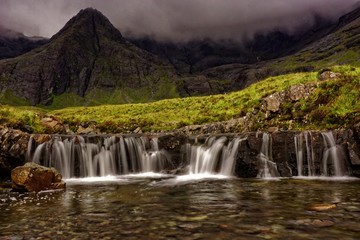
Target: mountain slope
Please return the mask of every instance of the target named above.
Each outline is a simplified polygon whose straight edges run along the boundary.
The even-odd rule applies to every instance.
[[[325,27],[320,31],[326,34],[320,38],[307,44],[302,43],[304,46],[298,51],[293,54],[283,57],[260,62],[253,64],[239,64],[237,63],[224,65],[204,70],[201,74],[208,79],[228,79],[230,83],[228,87],[236,90],[244,88],[269,76],[273,76],[285,74],[291,72],[306,72],[330,67],[336,65],[344,65],[349,64],[355,66],[359,66],[360,58],[360,7],[343,16],[335,23],[330,26]]]
[[[266,34],[260,33],[256,34],[253,39],[239,41],[231,40],[214,41],[209,39],[199,40],[195,40],[183,43],[161,42],[148,38],[131,38],[128,40],[141,48],[153,53],[156,55],[168,60],[180,73],[197,73],[210,68],[232,63],[245,64],[253,64],[262,61],[278,58],[295,53],[308,44],[318,40],[330,33],[337,24],[323,18],[317,17],[314,25],[303,28],[292,34],[279,30],[274,30]]]
[[[68,94],[62,99],[66,99],[70,96],[78,100],[82,98],[91,100],[95,95],[103,96],[104,101],[108,102],[107,98],[112,95],[116,95],[116,99],[112,99],[117,103],[131,101],[137,97],[141,97],[146,101],[163,97],[175,97],[177,92],[170,90],[176,88],[174,80],[174,70],[163,61],[151,54],[138,48],[124,39],[119,31],[99,11],[92,9],[86,9],[81,11],[74,17],[55,35],[50,39],[49,43],[43,46],[16,58],[0,60],[0,91],[6,95],[13,95],[27,99],[32,104],[50,104],[59,95]],[[165,91],[157,87],[159,82],[167,84],[170,91]],[[135,89],[141,91],[136,93]]]
[[[0,59],[10,58],[18,56],[32,50],[33,49],[40,46],[44,45],[48,40],[44,38],[36,37],[28,37],[23,34],[7,29],[4,28],[0,26]]]

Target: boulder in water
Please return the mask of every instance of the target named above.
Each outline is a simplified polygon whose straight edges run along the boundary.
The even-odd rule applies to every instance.
[[[45,190],[50,190],[65,189],[66,186],[64,181],[62,181],[62,177],[60,173],[56,169],[44,167],[39,165],[35,163],[30,162],[22,166],[17,167],[11,171],[12,186],[13,190],[18,191],[26,191],[33,192],[33,191],[37,192]]]

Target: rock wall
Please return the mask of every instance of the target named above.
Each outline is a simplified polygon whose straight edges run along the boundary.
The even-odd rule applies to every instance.
[[[206,138],[210,136],[225,136],[230,140],[236,137],[247,138],[241,144],[237,155],[235,171],[236,176],[245,178],[256,177],[260,168],[259,157],[263,141],[262,138],[264,133],[258,132],[251,132],[238,134],[198,135],[179,134],[179,133],[159,135],[144,135],[150,138],[157,137],[160,149],[166,150],[169,154],[172,160],[174,168],[183,168],[189,165],[185,156],[184,145],[188,143],[192,144],[196,142],[201,143],[205,142]],[[24,164],[28,160],[26,155],[29,140],[33,139],[29,147],[33,153],[36,146],[51,139],[52,135],[32,135],[24,133],[20,131],[3,128],[0,131],[0,175],[2,179],[9,179],[11,170],[16,167]],[[298,176],[297,161],[295,143],[295,137],[306,132],[291,131],[276,131],[268,134],[272,142],[271,151],[271,160],[276,163],[279,175],[283,177]],[[337,130],[332,131],[337,148],[341,149],[340,158],[344,161],[346,174],[353,176],[360,177],[360,123],[351,129]],[[324,154],[325,146],[324,140],[321,132],[317,131],[307,132],[309,137],[308,141],[311,143],[314,162],[314,173],[319,176],[324,172],[322,160]],[[86,138],[96,142],[110,135],[93,135]],[[304,160],[303,166],[305,175],[307,170],[307,161]],[[304,138],[302,138],[304,152],[306,144]],[[331,169],[328,174],[332,174]]]
[[[27,146],[29,141],[30,135],[17,130],[13,130],[5,128],[0,128],[0,179],[10,179],[11,170],[18,166],[23,165],[25,161],[26,157]]]

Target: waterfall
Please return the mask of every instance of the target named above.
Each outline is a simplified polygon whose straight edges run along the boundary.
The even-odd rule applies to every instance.
[[[228,176],[232,176],[234,171],[235,163],[236,158],[239,146],[244,139],[235,138],[231,142],[226,145],[227,137],[221,137],[217,139],[215,137],[211,137],[206,140],[205,144],[201,145],[196,145],[190,146],[189,143],[186,147],[188,153],[187,153],[190,163],[190,167],[189,174],[218,174]]]
[[[297,164],[298,176],[315,176],[315,160],[312,142],[312,137],[311,132],[305,131],[294,137],[295,148],[296,154]],[[303,165],[305,165],[305,159],[307,164],[307,168]],[[305,145],[304,147],[304,143],[305,141]],[[307,169],[307,173],[306,175],[306,171]]]
[[[279,177],[280,175],[278,172],[276,163],[272,161],[272,140],[271,135],[267,133],[263,133],[261,151],[258,157],[259,168],[257,176],[259,178],[264,178]]]
[[[159,172],[167,168],[170,162],[164,150],[159,150],[157,137],[150,139],[143,137],[138,138],[132,137],[113,136],[104,138],[102,142],[100,138],[92,142],[90,139],[79,136],[63,139],[57,136],[47,142],[43,143],[36,147],[35,152],[31,154],[31,147],[28,147],[28,156],[32,156],[32,161],[48,167],[54,167],[61,173],[64,178],[83,177],[90,177],[114,175],[123,175],[131,173]]]
[[[332,133],[333,132],[326,132],[322,133],[324,145],[323,158],[322,157],[323,169],[323,174],[324,176],[328,176],[333,175],[338,177],[340,176],[344,176],[345,174],[344,154],[342,148],[336,144],[334,137]],[[333,167],[329,169],[329,165]]]
[[[307,155],[306,153],[308,168],[308,176],[314,176],[316,175],[315,170],[315,159],[313,147],[312,141],[312,137],[311,132],[305,131],[304,134],[305,138],[306,150]]]
[[[302,174],[303,168],[303,134],[298,134],[300,135],[296,135],[294,138],[295,145],[296,155],[297,164],[298,176],[303,176],[303,172]]]

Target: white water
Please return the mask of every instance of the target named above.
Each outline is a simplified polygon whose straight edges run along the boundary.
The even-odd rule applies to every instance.
[[[262,139],[262,143],[261,152],[258,156],[258,164],[259,168],[257,176],[259,178],[268,178],[279,177],[280,175],[278,172],[276,163],[272,161],[272,142],[271,135],[267,133],[263,133]]]
[[[294,137],[296,155],[297,163],[298,177],[304,176],[315,176],[315,160],[312,142],[312,137],[311,132],[306,131],[299,134]]]
[[[323,149],[322,156],[317,156],[321,161],[321,168],[316,175],[315,162],[315,156],[312,143],[312,137],[311,132],[304,132],[294,137],[297,162],[298,173],[298,177],[306,176],[307,177],[326,177],[330,176],[337,177],[342,177],[346,175],[345,157],[341,146],[337,145],[332,132],[325,132],[321,133],[323,140]]]
[[[214,137],[209,137],[203,145],[199,145],[187,146],[187,154],[190,162],[188,178],[192,178],[192,179],[200,177],[205,178],[212,175],[232,176],[234,172],[235,162],[239,147],[241,143],[244,139],[235,138],[231,142],[226,145],[227,137],[221,137],[217,139]]]
[[[315,166],[315,159],[313,146],[312,141],[312,137],[311,132],[306,131],[302,134],[304,134],[305,138],[307,162],[308,166],[308,176],[314,176],[316,175]]]
[[[303,176],[303,160],[304,162],[303,155],[303,135],[302,133],[300,134],[295,136],[294,138],[296,154],[297,164],[298,176]]]
[[[325,132],[327,133],[322,133],[324,143],[323,160],[322,158],[323,168],[323,174],[324,176],[328,176],[332,175],[338,177],[345,176],[345,172],[344,155],[342,148],[336,144],[334,137],[332,133],[333,132]]]
[[[63,140],[59,137],[56,137],[50,141],[39,145],[33,154],[32,161],[48,167],[55,167],[62,175],[66,179],[77,177],[101,177],[117,175],[126,175],[132,173],[143,173],[150,172],[155,173],[165,169],[168,163],[168,159],[164,151],[159,150],[158,143],[156,138],[151,139],[130,137],[124,138],[120,136],[114,136],[103,139],[103,143],[99,140],[94,143],[80,136]],[[31,156],[30,151],[27,156]]]

